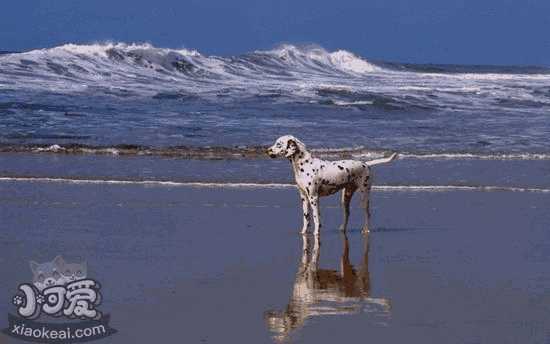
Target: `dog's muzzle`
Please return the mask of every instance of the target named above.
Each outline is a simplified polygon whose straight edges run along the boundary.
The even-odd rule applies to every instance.
[[[272,158],[276,158],[277,157],[272,151],[269,147],[268,149],[266,149],[265,153]]]

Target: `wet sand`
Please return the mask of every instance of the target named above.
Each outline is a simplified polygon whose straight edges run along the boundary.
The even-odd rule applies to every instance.
[[[299,233],[301,212],[296,191],[288,188],[208,188],[3,181],[0,185],[0,297],[0,316],[14,310],[9,302],[18,284],[30,280],[29,260],[46,261],[61,253],[67,260],[85,259],[88,263],[88,275],[101,281],[104,301],[100,309],[112,315],[111,325],[120,332],[101,343],[268,343],[282,339],[302,343],[367,342],[386,343],[546,343],[550,336],[550,270],[549,193],[455,191],[451,192],[373,191],[372,233],[366,238],[358,232],[363,214],[354,201],[350,230],[346,237],[336,230],[342,215],[335,197],[322,199],[323,230],[319,243],[311,236],[302,237]]]
[[[125,156],[84,154],[80,155],[17,153],[1,153],[0,158],[0,177],[43,177],[77,179],[108,180],[166,180],[179,182],[260,183],[293,183],[294,178],[288,161],[283,159],[244,159],[198,160],[150,156]],[[498,186],[536,188],[550,188],[550,161],[545,159],[537,160],[506,159],[502,160],[473,158],[469,159],[420,159],[401,157],[389,164],[374,167],[374,185],[443,185]],[[364,157],[358,160],[369,160]]]

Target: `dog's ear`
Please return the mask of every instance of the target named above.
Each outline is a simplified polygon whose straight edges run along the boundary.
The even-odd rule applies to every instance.
[[[297,143],[293,140],[292,139],[287,141],[287,144],[285,157],[289,158],[298,152],[298,148]]]

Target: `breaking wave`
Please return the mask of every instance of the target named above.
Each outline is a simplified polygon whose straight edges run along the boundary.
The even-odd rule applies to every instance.
[[[550,68],[544,68],[416,65],[378,62],[374,63],[346,50],[328,51],[318,46],[282,45],[274,49],[233,56],[206,56],[195,50],[159,48],[145,43],[100,43],[87,45],[68,44],[52,48],[0,55],[0,89],[13,90],[20,89],[50,91],[65,93],[101,93],[118,97],[147,96],[161,100],[211,98],[218,102],[225,98],[233,99],[246,97],[299,99],[329,105],[355,107],[380,107],[384,109],[477,108],[490,106],[504,108],[517,107],[538,108],[550,106]]]
[[[134,91],[147,91],[151,92],[171,89],[186,88],[192,84],[205,91],[219,88],[220,83],[226,87],[260,82],[266,80],[285,82],[289,79],[300,80],[311,77],[331,77],[357,76],[381,69],[350,52],[342,50],[330,52],[316,46],[299,47],[291,45],[283,45],[272,50],[255,52],[233,57],[206,56],[194,50],[158,48],[148,44],[106,43],[102,44],[82,45],[68,44],[52,48],[0,56],[0,70],[5,77],[27,78],[32,82],[24,87],[40,87],[40,81],[47,80],[49,84],[43,86],[51,88],[53,82],[60,81],[56,86],[77,91],[92,86],[104,86],[108,83],[111,89],[131,87]],[[9,78],[5,78],[4,82],[9,84]]]

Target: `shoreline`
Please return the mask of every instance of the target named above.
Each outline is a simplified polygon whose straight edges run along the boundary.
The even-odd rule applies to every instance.
[[[277,189],[296,188],[295,184],[285,183],[233,183],[229,182],[225,183],[205,182],[182,182],[159,180],[115,180],[93,179],[76,179],[45,177],[0,177],[0,182],[22,182],[45,183],[84,184],[136,185],[151,186],[185,187],[204,188],[237,188],[250,189],[273,188]],[[476,186],[454,185],[375,185],[371,187],[373,191],[381,191],[394,192],[398,191],[409,192],[434,192],[457,191],[473,191],[496,192],[521,192],[550,193],[550,188],[529,188],[498,186]]]
[[[284,159],[260,159],[208,160],[182,159],[170,157],[37,154],[13,153],[2,153],[0,157],[0,178],[18,180],[43,180],[76,182],[164,184],[168,185],[211,184],[222,186],[229,184],[282,186],[295,183],[289,163]],[[473,189],[497,190],[550,189],[550,166],[547,160],[496,160],[474,159],[417,159],[399,158],[391,163],[374,167],[372,171],[374,180],[373,185],[379,187],[399,187]]]

